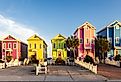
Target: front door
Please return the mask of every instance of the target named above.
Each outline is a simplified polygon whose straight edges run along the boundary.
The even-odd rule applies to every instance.
[[[62,49],[57,49],[57,58],[62,58],[63,56]]]
[[[58,58],[61,58],[61,51],[58,51]]]

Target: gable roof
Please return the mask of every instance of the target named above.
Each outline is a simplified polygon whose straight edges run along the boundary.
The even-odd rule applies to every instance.
[[[98,31],[97,33],[98,33],[107,28],[111,28],[115,26],[116,25],[120,25],[121,27],[121,22],[120,22],[116,20],[110,23],[106,26],[105,26]]]
[[[8,38],[11,38],[15,40],[19,41],[21,40],[17,38],[12,36],[13,35],[9,35],[6,37],[2,39],[5,40]]]
[[[67,39],[65,37],[60,34],[56,35],[53,39],[52,37],[52,40],[57,39],[62,39],[60,40],[65,39]]]
[[[33,39],[35,39],[44,40],[35,34],[34,35],[28,38],[27,41]]]
[[[84,28],[82,27],[87,25],[94,29],[96,29],[92,24],[86,21],[85,23],[84,23],[80,26],[77,28]]]
[[[114,21],[108,25],[106,26],[108,27],[112,27],[116,25],[120,25],[121,27],[121,22],[120,22],[116,20]]]
[[[86,22],[81,25],[82,26],[77,27],[77,28],[74,32],[75,34],[77,30],[83,28],[85,27],[83,26],[87,26],[86,25],[92,28],[92,29],[96,29],[92,24],[86,21]]]
[[[30,40],[36,40],[34,39],[42,40],[47,47],[47,43],[41,38],[35,34],[34,35],[28,38],[27,41]]]

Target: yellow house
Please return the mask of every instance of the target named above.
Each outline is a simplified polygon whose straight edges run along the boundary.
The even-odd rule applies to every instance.
[[[37,60],[43,60],[47,58],[47,45],[44,40],[35,34],[34,35],[27,39],[28,43],[28,56],[30,59],[32,55],[35,55]]]

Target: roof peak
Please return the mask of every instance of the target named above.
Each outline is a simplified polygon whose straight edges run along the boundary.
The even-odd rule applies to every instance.
[[[58,34],[52,39],[66,39],[64,36],[59,33],[60,34]]]
[[[44,40],[41,38],[36,34],[33,35],[26,40],[37,38],[39,38],[40,40]]]
[[[116,24],[117,23],[121,24],[121,22],[117,20],[115,20],[111,22],[104,26],[96,32],[98,33],[103,30],[109,27],[111,27],[111,26]]]
[[[89,25],[95,29],[96,29],[92,24],[87,21],[85,22],[80,26],[77,28],[80,28],[84,26],[85,25]]]

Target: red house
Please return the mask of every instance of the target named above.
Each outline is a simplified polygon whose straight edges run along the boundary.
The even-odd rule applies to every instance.
[[[2,59],[4,59],[6,55],[7,56],[12,56],[13,60],[14,59],[26,58],[27,56],[27,44],[26,44],[22,42],[18,39],[14,38],[14,37],[10,35],[8,36],[2,40]]]

